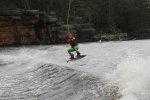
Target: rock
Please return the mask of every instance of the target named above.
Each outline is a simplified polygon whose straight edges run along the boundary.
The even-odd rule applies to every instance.
[[[51,16],[55,16],[57,14],[54,12],[49,12],[50,17]]]
[[[58,30],[58,35],[59,33],[58,38],[59,42],[62,43],[67,42],[67,37],[69,32],[77,33],[76,32],[75,27],[74,25],[69,25],[65,24],[65,25],[60,26]]]
[[[0,15],[3,16],[9,16],[14,15],[12,16],[17,15],[21,15],[22,13],[22,11],[20,10],[0,10]]]
[[[73,24],[82,24],[83,22],[83,18],[81,17],[75,16],[71,16],[70,19],[70,23]]]
[[[48,16],[48,19],[50,23],[55,23],[59,20],[57,18],[52,16]]]
[[[117,33],[115,34],[102,34],[101,36],[101,40],[104,41],[110,41],[113,40],[111,41],[122,40],[127,40],[128,38],[128,37],[127,33]]]
[[[95,38],[96,30],[91,26],[93,25],[86,23],[88,24],[75,24],[75,28],[76,26],[78,40],[81,42],[88,41],[86,42],[91,41],[95,40]]]
[[[60,26],[66,24],[62,21],[60,21],[56,22],[57,25]]]
[[[79,40],[80,42],[89,41],[93,41],[95,33],[95,29],[92,26],[92,24],[86,23],[83,24],[83,18],[74,16],[70,18],[73,18],[72,23],[75,23],[73,24],[68,24],[70,25],[65,24],[62,18],[63,17],[56,17],[56,16],[55,12],[50,12],[49,15],[44,12],[37,10],[0,10],[0,38],[1,36],[0,41],[3,41],[0,45],[20,45],[38,44],[45,44],[58,43],[62,43],[67,42],[67,37],[69,32],[73,32]]]
[[[23,10],[23,14],[26,15],[39,15],[40,13],[40,11],[38,10]]]

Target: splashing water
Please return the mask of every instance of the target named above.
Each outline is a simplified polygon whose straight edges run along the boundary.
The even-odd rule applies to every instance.
[[[53,94],[54,95],[61,94],[60,97],[63,96],[67,100],[76,100],[76,98],[83,100],[89,99],[96,100],[150,100],[150,84],[150,74],[150,41],[149,40],[145,41],[140,41],[118,42],[94,43],[80,44],[80,53],[88,55],[85,58],[74,62],[66,63],[69,57],[66,50],[69,46],[68,45],[48,46],[37,46],[22,48],[5,48],[1,49],[0,56],[0,91],[1,98],[4,95],[8,94],[5,99],[13,97],[19,98],[19,95],[26,97],[26,93],[32,97],[30,94],[30,91],[38,100],[41,96],[35,96],[37,95],[43,95],[48,93],[44,99],[47,98]],[[105,94],[107,96],[113,96],[113,98],[105,98]],[[51,76],[54,80],[54,82],[51,81]],[[67,93],[75,93],[72,95]],[[58,96],[54,96],[55,100]],[[61,84],[54,84],[58,82]],[[66,83],[68,84],[64,89]],[[55,91],[48,91],[53,89]],[[6,87],[3,87],[4,83]],[[23,94],[18,94],[22,92]],[[84,85],[84,88],[81,87]],[[14,92],[10,91],[14,90]],[[56,73],[59,72],[59,74]]]
[[[149,100],[150,98],[148,95],[148,94],[150,95],[150,85],[149,86],[150,78],[149,74],[150,72],[150,57],[142,58],[144,57],[133,56],[135,57],[130,57],[120,62],[122,63],[118,64],[116,70],[111,74],[107,74],[107,78],[108,78],[110,83],[115,84],[112,86],[116,86],[120,89],[117,90],[119,98],[116,100]]]

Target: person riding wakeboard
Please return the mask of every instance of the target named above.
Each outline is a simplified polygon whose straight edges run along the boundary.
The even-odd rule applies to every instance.
[[[73,33],[71,32],[70,34],[69,32],[68,41],[71,47],[70,49],[67,49],[68,52],[71,57],[70,58],[70,59],[74,59],[74,54],[70,53],[76,51],[77,55],[77,57],[80,57],[80,52],[78,51],[79,47],[77,42],[75,38]]]

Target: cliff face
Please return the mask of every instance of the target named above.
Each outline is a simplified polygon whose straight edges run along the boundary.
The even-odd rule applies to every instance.
[[[0,45],[13,45],[30,44],[34,42],[35,44],[37,41],[35,33],[33,26],[32,21],[34,18],[34,13],[33,15],[29,14],[26,14],[26,13],[22,11],[10,10],[4,10],[6,11],[2,10],[4,11],[0,11]]]
[[[12,29],[11,28],[13,27],[0,27],[0,45],[7,45],[5,44],[9,45],[14,44],[14,35],[9,33],[12,33]]]
[[[87,41],[93,41],[95,32],[95,29],[89,24],[81,23],[81,21],[80,20],[78,24],[78,20],[77,20],[70,25],[65,25],[63,21],[61,20],[57,20],[60,18],[57,18],[54,12],[49,13],[51,14],[45,14],[47,13],[36,10],[0,10],[0,46],[7,45],[21,45],[40,44],[47,44],[62,43],[66,42],[67,38],[68,32],[74,32],[79,40],[80,41],[82,42]]]

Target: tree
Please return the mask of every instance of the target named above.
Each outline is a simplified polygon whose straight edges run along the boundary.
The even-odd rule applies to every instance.
[[[144,32],[144,31],[149,29],[150,27],[150,0],[72,0],[72,3],[70,11],[70,16],[82,16],[85,20],[86,22],[90,23],[94,23],[95,27],[99,30],[103,32],[114,33],[115,31],[126,32]],[[3,9],[37,9],[43,11],[49,12],[51,11],[55,11],[57,15],[63,17],[64,21],[66,21],[69,2],[71,0],[1,0],[0,3],[0,8]]]

